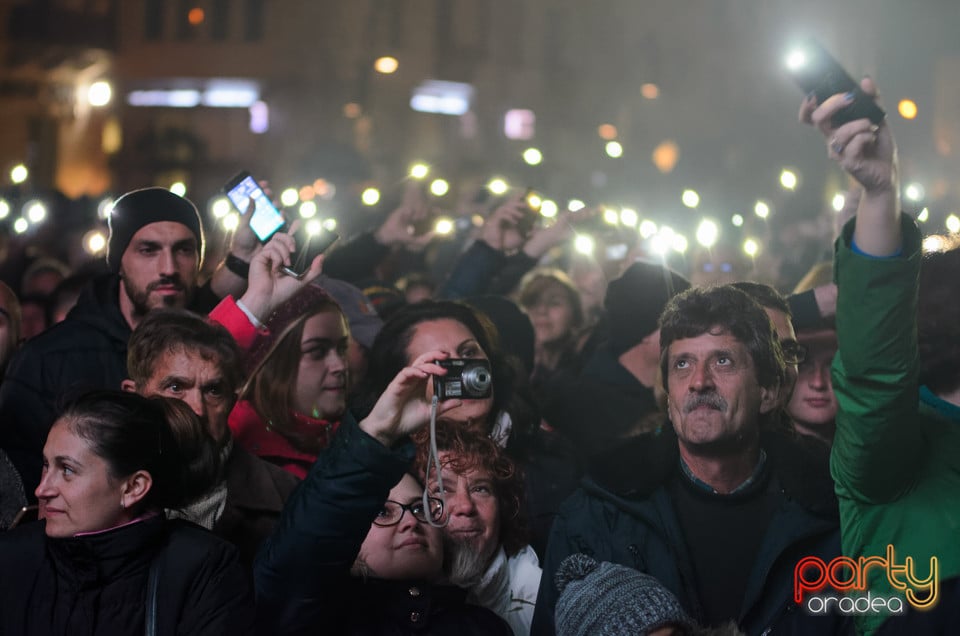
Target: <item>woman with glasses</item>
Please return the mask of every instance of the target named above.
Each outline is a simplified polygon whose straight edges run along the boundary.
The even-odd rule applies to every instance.
[[[276,530],[263,546],[254,567],[259,632],[266,634],[383,634],[429,633],[434,634],[511,634],[508,625],[488,609],[465,604],[466,591],[441,583],[443,554],[440,525],[445,522],[442,498],[423,498],[424,486],[409,472],[416,452],[408,435],[422,428],[430,419],[430,404],[424,396],[432,375],[444,375],[447,370],[435,363],[450,356],[435,349],[418,357],[392,380],[367,417],[358,423],[346,415],[330,447],[322,452],[305,479],[288,502]],[[438,404],[439,415],[462,405],[458,399]]]

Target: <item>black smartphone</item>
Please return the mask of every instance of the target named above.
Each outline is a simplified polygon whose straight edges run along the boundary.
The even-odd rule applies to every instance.
[[[278,231],[283,228],[285,223],[283,215],[273,204],[270,199],[249,172],[241,171],[228,182],[224,188],[227,196],[241,215],[245,214],[248,208],[251,196],[255,205],[250,222],[251,229],[261,242],[265,243]]]
[[[834,128],[851,121],[866,118],[878,125],[884,120],[886,113],[876,103],[873,97],[863,92],[859,85],[817,40],[808,38],[789,52],[786,61],[788,72],[805,94],[814,94],[818,104],[837,93],[854,93],[854,101],[833,115],[831,122]]]
[[[314,222],[301,222],[299,229],[292,235],[296,244],[296,251],[291,254],[291,265],[282,269],[285,274],[300,279],[309,271],[310,266],[315,258],[329,249],[339,238],[338,234],[325,228]]]
[[[22,507],[12,521],[8,529],[11,530],[21,524],[32,521],[36,521],[38,517],[38,506],[35,505]]]

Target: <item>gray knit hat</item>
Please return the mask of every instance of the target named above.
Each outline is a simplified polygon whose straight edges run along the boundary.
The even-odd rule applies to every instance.
[[[684,611],[678,600],[653,577],[630,568],[607,562],[600,563],[585,554],[573,554],[562,561],[555,575],[555,583],[560,594],[556,607],[555,622],[557,636],[616,636],[629,634],[640,636],[667,625],[674,625],[689,631],[694,628],[694,624]]]

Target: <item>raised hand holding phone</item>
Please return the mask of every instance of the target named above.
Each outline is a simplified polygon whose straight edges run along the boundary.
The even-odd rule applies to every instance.
[[[262,244],[266,243],[273,235],[284,227],[285,221],[282,213],[274,205],[265,191],[249,172],[242,171],[229,180],[224,189],[226,195],[247,222],[250,228]],[[252,199],[252,212],[248,212],[251,206]]]

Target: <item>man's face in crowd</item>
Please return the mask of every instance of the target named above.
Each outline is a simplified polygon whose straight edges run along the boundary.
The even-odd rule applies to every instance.
[[[135,233],[122,257],[120,269],[122,290],[132,306],[134,315],[143,316],[153,308],[164,307],[184,308],[189,302],[196,288],[200,257],[196,238],[187,226],[176,222],[163,221],[146,225]]]
[[[775,389],[763,388],[758,382],[753,360],[746,346],[726,331],[717,328],[699,336],[676,340],[668,347],[668,405],[669,415],[682,446],[699,454],[708,453],[720,453],[737,450],[757,433],[761,414],[769,412],[776,406],[778,393]]]
[[[787,355],[789,350],[795,350],[797,346],[797,337],[791,319],[785,312],[775,309],[763,307],[773,324],[782,347],[786,358],[786,380],[780,396],[781,406],[785,406],[789,400],[797,380],[798,374],[798,364]]]
[[[449,566],[451,578],[455,583],[465,583],[483,574],[500,545],[500,506],[496,495],[494,482],[489,472],[483,469],[477,469],[455,472],[450,463],[453,456],[448,452],[440,452],[440,462],[443,467],[445,507],[448,522],[444,529],[444,534],[453,551],[452,562]],[[435,480],[429,485],[433,496],[438,497],[438,486]]]
[[[123,388],[148,397],[160,396],[182,400],[194,411],[213,437],[219,442],[226,438],[228,431],[228,418],[236,399],[235,388],[228,385],[219,360],[211,356],[205,356],[200,352],[181,349],[166,352],[157,360],[150,378],[141,386],[137,386],[130,380],[124,381]]]

